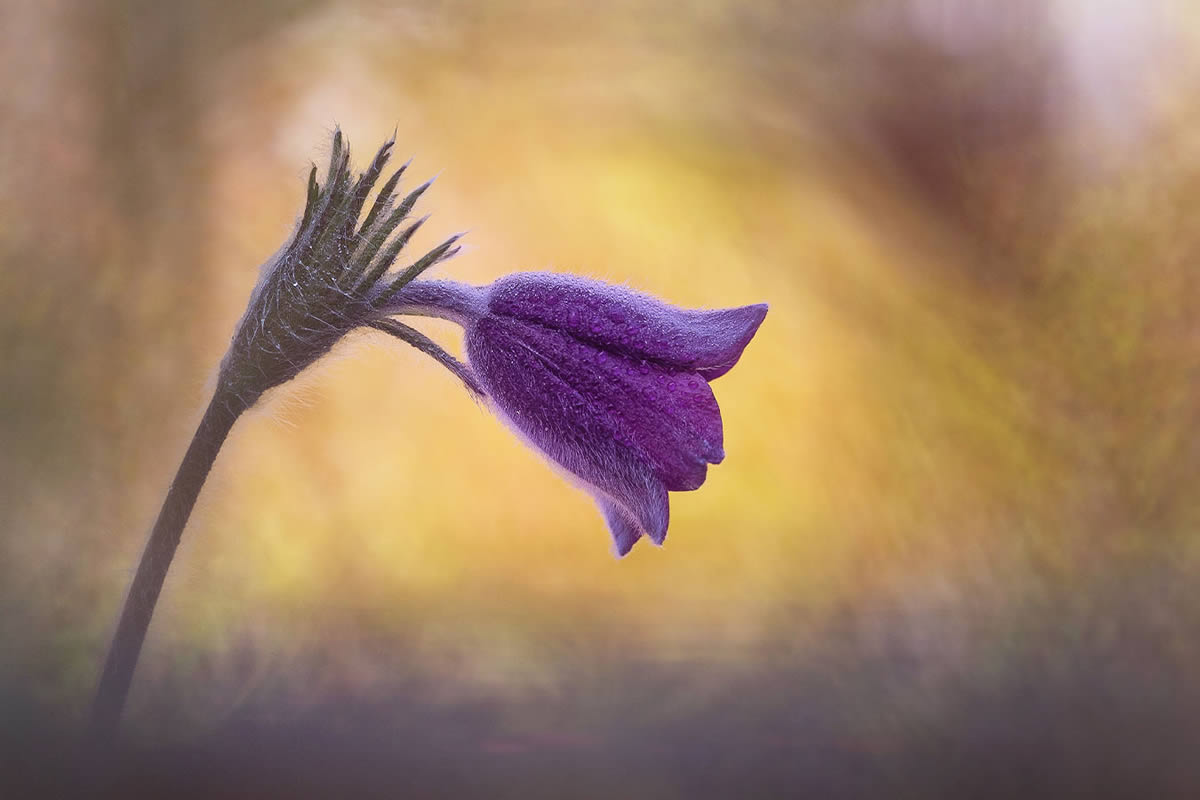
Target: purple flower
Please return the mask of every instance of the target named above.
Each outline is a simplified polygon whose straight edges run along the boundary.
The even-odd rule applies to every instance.
[[[351,174],[349,149],[340,131],[335,132],[326,184],[318,184],[315,164],[309,175],[306,206],[291,239],[266,264],[221,364],[215,392],[169,489],[131,585],[97,691],[90,724],[92,743],[112,741],[156,602],[194,504],[223,443],[239,416],[265,393],[297,376],[355,328],[370,327],[397,337],[441,362],[543,453],[585,484],[603,509],[621,556],[644,534],[661,545],[668,525],[667,490],[694,490],[704,482],[707,464],[723,460],[721,417],[707,382],[731,368],[765,316],[765,304],[715,312],[676,309],[652,298],[593,281],[536,273],[514,274],[485,289],[452,283],[416,281],[426,270],[458,252],[455,234],[399,271],[390,269],[424,220],[400,227],[430,184],[426,182],[401,199],[394,193],[405,169],[403,165],[381,186],[364,217],[362,212],[390,156],[393,141],[385,142],[367,169],[356,178]],[[469,365],[463,364],[427,337],[391,316],[405,313],[439,316],[458,321],[466,330]]]
[[[618,555],[625,555],[642,535],[661,545],[668,529],[668,491],[696,490],[705,481],[707,466],[724,458],[722,420],[709,383],[732,368],[766,316],[766,304],[718,310],[683,310],[644,294],[592,280],[551,273],[515,273],[483,288],[442,281],[414,281],[373,304],[381,313],[437,316],[455,321],[464,327],[469,368],[459,364],[456,372],[473,388],[488,397],[492,409],[528,442],[592,493],[607,520]]]

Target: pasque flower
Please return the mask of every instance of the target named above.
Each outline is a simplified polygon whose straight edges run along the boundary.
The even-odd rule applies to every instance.
[[[592,493],[607,521],[617,554],[624,556],[643,534],[659,545],[666,536],[669,516],[668,491],[695,490],[705,481],[707,466],[724,458],[722,419],[709,382],[731,369],[765,317],[766,304],[716,310],[691,310],[674,307],[647,295],[597,281],[553,273],[515,273],[481,289],[447,281],[417,281],[388,292],[375,306],[381,313],[433,315],[453,320],[465,327],[468,364],[491,407],[528,442]]]
[[[102,743],[114,733],[159,593],[191,511],[222,444],[240,415],[266,392],[298,375],[356,327],[371,327],[395,336],[437,359],[538,449],[592,491],[609,523],[618,553],[624,555],[643,534],[661,544],[668,528],[668,492],[695,489],[704,482],[707,465],[723,460],[721,416],[708,383],[732,367],[764,318],[766,305],[711,311],[680,310],[645,295],[594,281],[552,274],[518,273],[481,289],[450,282],[417,280],[425,270],[457,253],[456,234],[397,272],[390,269],[425,219],[403,226],[429,181],[401,199],[394,193],[405,166],[384,183],[364,217],[362,212],[394,145],[386,141],[362,175],[351,178],[348,149],[340,132],[335,132],[326,183],[319,185],[312,167],[304,212],[290,241],[266,264],[222,363],[214,395],[170,487],[129,590],[97,690],[90,723],[94,739]],[[464,325],[469,364],[464,364],[415,329],[393,318],[405,314],[441,316]]]

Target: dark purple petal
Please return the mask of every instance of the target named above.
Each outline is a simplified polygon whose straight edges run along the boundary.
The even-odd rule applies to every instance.
[[[536,323],[568,333],[599,348],[640,360],[647,360],[675,371],[692,371],[709,380],[719,377],[734,365],[764,319],[768,307],[764,304],[717,310],[682,309],[629,289],[568,275],[532,272],[512,274],[495,282],[489,292],[488,309],[491,313]]]
[[[634,545],[643,534],[640,528],[622,507],[608,500],[601,499],[596,502],[603,513],[613,539],[615,552],[620,557],[627,555]]]
[[[723,460],[722,426],[719,409],[707,383],[696,374],[670,372],[657,364],[599,350],[564,333],[512,318],[487,317],[503,329],[515,339],[541,356],[541,370],[550,372],[587,403],[594,420],[602,422],[612,438],[640,461],[649,466],[653,475],[672,491],[694,490],[704,482],[707,464]]]
[[[607,407],[614,392],[595,393],[599,375],[580,360],[587,348],[563,334],[512,319],[484,316],[468,329],[466,341],[468,357],[493,405],[533,446],[585,484],[601,500],[607,500],[619,507],[653,540],[660,543],[666,535],[669,513],[666,487],[621,422],[621,415]]]
[[[695,327],[706,331],[715,346],[698,359],[697,371],[702,378],[711,381],[725,374],[736,364],[745,348],[754,336],[765,318],[768,308],[767,304],[756,304],[740,307],[710,311],[696,311],[688,312]]]

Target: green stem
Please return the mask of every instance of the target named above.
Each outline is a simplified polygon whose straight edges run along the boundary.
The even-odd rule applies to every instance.
[[[130,588],[108,654],[92,706],[89,729],[91,739],[96,742],[111,742],[115,737],[141,648],[169,567],[199,493],[222,445],[232,427],[247,405],[218,389],[208,406],[167,494]]]

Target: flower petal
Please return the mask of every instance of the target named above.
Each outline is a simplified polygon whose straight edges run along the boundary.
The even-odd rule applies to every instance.
[[[468,357],[496,410],[537,449],[580,481],[594,494],[620,507],[652,540],[661,543],[666,534],[669,515],[667,489],[605,404],[604,398],[589,390],[592,384],[567,346],[574,342],[566,335],[512,319],[484,316],[469,328],[466,339]]]
[[[707,383],[695,373],[672,372],[654,362],[634,360],[596,348],[562,332],[512,318],[489,317],[493,325],[500,325],[506,333],[542,357],[541,370],[550,372],[592,407],[593,418],[602,420],[609,435],[643,464],[671,491],[695,490],[704,482],[708,463],[718,463],[724,458],[722,425],[719,408]]]
[[[765,304],[718,310],[681,309],[623,287],[557,273],[528,272],[511,274],[494,283],[489,292],[488,308],[492,313],[536,323],[567,332],[574,337],[614,353],[652,362],[670,369],[694,371],[709,380],[721,376],[735,364],[768,312]]]
[[[624,557],[643,534],[639,526],[633,521],[622,507],[608,500],[598,499],[597,502],[604,515],[614,542],[614,549],[617,557]]]
[[[697,372],[706,380],[711,381],[728,372],[737,362],[765,318],[768,308],[767,304],[764,303],[712,311],[689,311],[693,325],[706,331],[712,345],[697,362]]]
[[[614,418],[624,440],[636,447],[669,491],[688,491],[700,488],[706,477],[708,463],[720,463],[724,459],[722,422],[718,405],[708,384],[696,374],[671,372],[652,362],[640,362],[580,345],[581,360],[575,364],[577,382],[600,401]]]

